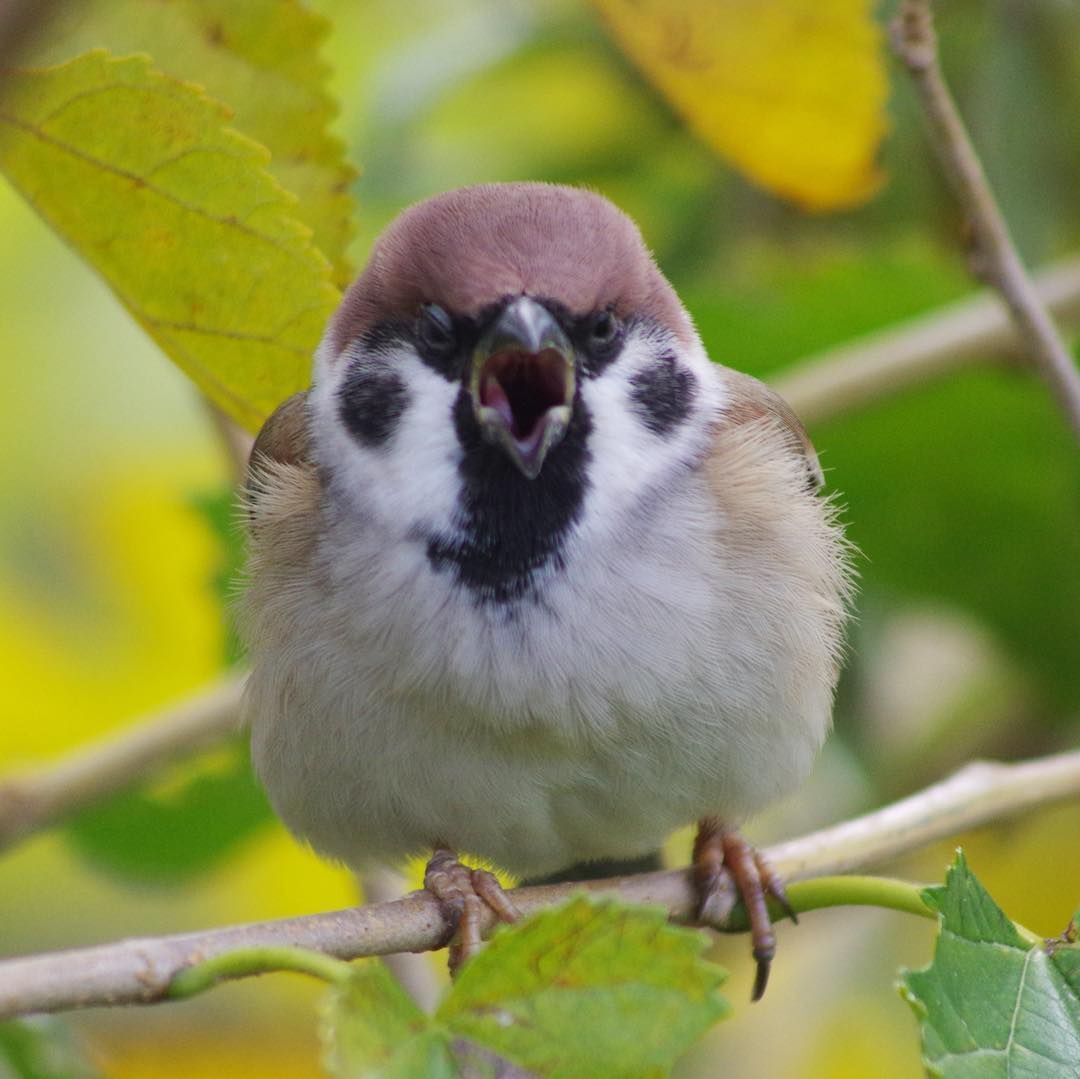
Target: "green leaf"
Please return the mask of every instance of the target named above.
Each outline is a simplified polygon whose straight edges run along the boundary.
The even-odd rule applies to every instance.
[[[338,1079],[369,1076],[373,1079],[410,1079],[421,1076],[437,1079],[451,1079],[459,1074],[451,1056],[449,1038],[413,1002],[381,962],[369,961],[357,966],[348,980],[330,990],[324,1011],[322,1027],[326,1069]]]
[[[1065,979],[1076,998],[1080,1001],[1080,945],[1076,944],[1058,947],[1054,950],[1052,958],[1055,965]]]
[[[950,1079],[970,1079],[999,1076],[1014,1079],[1074,1079],[1080,1055],[1080,998],[1070,980],[1071,959],[1053,959],[1042,946],[1029,946],[970,871],[961,853],[947,874],[945,886],[926,890],[925,899],[940,912],[940,933],[932,964],[924,970],[902,974],[901,990],[921,1021],[924,1061],[930,1073]],[[1072,948],[1060,949],[1066,956]]]
[[[310,231],[295,215],[294,200],[266,173],[267,151],[228,128],[226,111],[195,88],[152,71],[146,58],[115,59],[96,51],[54,68],[14,74],[7,80],[0,115],[0,168],[56,231],[97,269],[148,333],[220,407],[252,431],[284,397],[308,384],[311,354],[337,298],[327,262],[311,242]]]
[[[716,991],[726,974],[701,956],[706,943],[702,933],[669,925],[664,911],[578,897],[555,909],[546,910],[497,933],[487,947],[463,969],[435,1016],[455,1034],[491,1049],[508,1060],[547,1076],[640,1076],[662,1074],[716,1021],[726,1014],[728,1005]]]
[[[344,254],[353,232],[353,201],[348,190],[356,171],[345,161],[342,143],[327,131],[337,108],[325,89],[329,69],[318,53],[330,27],[326,19],[295,0],[247,0],[242,4],[223,4],[215,0],[177,0],[148,4],[141,0],[86,0],[78,5],[63,5],[43,35],[39,50],[29,58],[34,66],[56,63],[93,48],[104,47],[114,54],[149,53],[156,67],[175,78],[194,80],[233,111],[232,126],[264,145],[272,154],[267,170],[298,199],[294,215],[313,230],[316,245],[333,264],[337,283],[346,284],[352,273]]]
[[[250,767],[246,737],[199,759],[181,765],[151,785],[116,795],[104,803],[85,809],[66,826],[65,835],[76,851],[96,867],[123,879],[136,882],[169,885],[214,868],[235,849],[237,845],[273,818],[267,800]]]
[[[92,1079],[100,1073],[85,1061],[67,1026],[55,1018],[42,1016],[26,1020],[14,1020],[0,1023],[0,1079],[88,1079]]]

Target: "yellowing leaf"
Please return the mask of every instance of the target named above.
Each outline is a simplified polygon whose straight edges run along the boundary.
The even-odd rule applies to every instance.
[[[835,209],[865,201],[878,187],[882,179],[873,159],[886,126],[884,109],[887,87],[879,33],[872,20],[869,0],[593,0],[621,47],[701,137],[757,183],[811,210]]]
[[[330,990],[324,1009],[322,1031],[327,1071],[338,1079],[410,1079],[421,1076],[431,1079],[451,1079],[460,1074],[452,1059],[449,1036],[420,1010],[381,961],[368,961],[357,965],[348,980]]]
[[[701,957],[706,943],[701,933],[669,924],[664,911],[577,896],[562,906],[541,911],[515,925],[499,930],[487,947],[465,966],[436,1011],[436,1020],[458,1035],[543,1076],[561,1079],[578,1076],[651,1076],[667,1074],[675,1060],[729,1010],[717,990],[726,973]]]
[[[185,500],[185,493],[217,479],[217,461],[156,457],[151,464],[129,450],[122,461],[94,455],[91,479],[58,487],[41,477],[8,506],[1,527],[5,540],[0,567],[0,640],[5,690],[0,700],[0,773],[56,754],[185,697],[220,675],[224,643],[220,604],[208,584],[219,555],[218,543],[204,520]],[[88,478],[87,462],[77,462]]]
[[[158,69],[174,77],[194,80],[233,111],[231,126],[262,143],[272,154],[267,170],[299,200],[293,213],[313,230],[315,243],[333,264],[336,283],[346,285],[352,273],[344,255],[353,231],[353,204],[348,187],[356,171],[345,162],[343,144],[326,130],[337,108],[324,89],[328,71],[318,52],[328,30],[328,21],[296,0],[249,0],[241,4],[223,4],[216,0],[87,0],[77,5],[64,5],[48,28],[33,59],[34,66],[56,63],[98,46],[118,55],[147,51]]]
[[[105,279],[142,326],[215,403],[252,431],[283,398],[308,383],[311,354],[337,298],[328,264],[312,243],[309,229],[294,217],[294,200],[266,173],[267,151],[227,127],[227,112],[196,89],[152,71],[146,58],[114,59],[99,50],[51,69],[17,73],[8,80],[0,107],[0,168],[38,211]]]

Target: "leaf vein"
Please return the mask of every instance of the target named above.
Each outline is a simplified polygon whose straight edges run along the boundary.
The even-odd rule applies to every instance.
[[[234,215],[221,216],[213,214],[201,207],[187,202],[157,185],[149,182],[145,177],[102,160],[71,144],[40,130],[34,125],[0,110],[0,123],[6,123],[55,148],[102,171],[121,178],[140,188],[144,188],[186,211],[219,225],[235,229],[256,240],[272,246],[291,259],[304,264],[309,263],[313,254],[317,254],[317,250],[307,244],[305,250],[299,251],[243,223]],[[288,204],[283,197],[281,204],[284,209]]]

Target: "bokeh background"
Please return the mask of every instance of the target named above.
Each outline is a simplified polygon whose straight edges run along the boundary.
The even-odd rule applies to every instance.
[[[810,217],[751,186],[693,136],[615,47],[592,8],[569,0],[316,0],[333,25],[323,50],[342,109],[335,128],[359,168],[356,266],[383,225],[408,202],[467,182],[530,178],[592,185],[631,212],[691,310],[715,359],[766,377],[801,358],[970,293],[964,224],[943,186],[904,80],[892,70],[884,187],[861,209]],[[0,183],[0,374],[5,415],[0,427],[0,774],[47,760],[200,689],[238,659],[226,599],[239,545],[230,508],[230,468],[215,427],[189,382],[155,349],[101,283],[11,189]],[[838,820],[928,784],[974,756],[1028,757],[1077,744],[1080,683],[1080,460],[1043,386],[1015,370],[972,369],[815,427],[811,432],[860,550],[861,599],[833,735],[809,785],[749,829],[760,843]],[[230,745],[170,771],[150,785],[0,855],[0,953],[13,954],[345,906],[358,898],[353,878],[301,848],[269,816],[239,748]],[[741,938],[718,943],[736,1013],[684,1062],[685,1075],[906,1078],[920,1074],[916,1022],[895,992],[896,969],[929,961],[933,927],[899,914],[844,909],[781,928],[780,957],[765,1003],[749,1008],[750,964]],[[1065,0],[954,0],[939,12],[945,66],[1026,260],[1038,266],[1080,249],[1080,6]],[[90,1073],[111,1076],[318,1076],[317,988],[284,974],[218,989],[190,1003],[69,1016],[49,1039],[71,1039]],[[1045,936],[1060,932],[1080,897],[1080,808],[1073,805],[961,838],[974,869],[1010,915]],[[941,879],[953,841],[883,869],[926,881]],[[686,857],[687,837],[674,837],[670,857]],[[81,1074],[54,1058],[55,1074]]]

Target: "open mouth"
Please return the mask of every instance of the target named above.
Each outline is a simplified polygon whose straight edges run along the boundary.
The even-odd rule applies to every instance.
[[[550,421],[559,417],[551,416],[552,411],[566,408],[570,405],[573,393],[573,373],[566,357],[554,349],[548,348],[535,355],[511,348],[495,353],[484,362],[479,375],[478,400],[482,410],[492,410],[522,454],[535,452]]]
[[[469,385],[476,418],[485,439],[503,450],[521,473],[530,481],[537,477],[550,450],[563,438],[569,426],[575,393],[573,348],[555,317],[544,306],[524,295],[507,304],[476,346]]]

